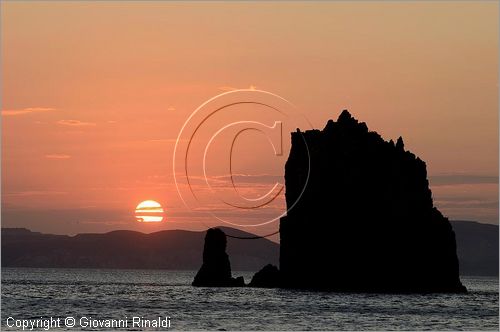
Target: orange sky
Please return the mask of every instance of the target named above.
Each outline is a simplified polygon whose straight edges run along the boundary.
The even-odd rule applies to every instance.
[[[215,222],[204,211],[193,211],[182,204],[174,185],[172,159],[175,140],[184,122],[197,107],[210,98],[232,88],[254,87],[275,93],[289,100],[319,129],[346,108],[356,117],[387,139],[403,136],[406,147],[426,161],[436,205],[450,218],[498,223],[498,2],[353,2],[284,3],[244,2],[233,3],[161,2],[23,2],[5,2],[1,3],[2,93],[2,226],[28,227],[34,230],[56,233],[101,232],[116,229],[134,229],[147,232],[159,229],[181,228],[202,230]],[[247,136],[238,145],[238,173],[255,176],[240,181],[241,190],[247,193],[260,192],[282,174],[273,155],[264,139]],[[140,224],[134,220],[134,208],[141,200],[155,199],[167,210],[167,221],[157,225]],[[248,231],[260,233],[278,229],[276,223]]]

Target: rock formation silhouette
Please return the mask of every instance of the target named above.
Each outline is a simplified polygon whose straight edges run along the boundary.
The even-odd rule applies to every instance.
[[[298,131],[291,134],[292,146],[285,168],[286,203],[289,208],[296,202],[295,206],[280,221],[280,270],[282,287],[343,291],[382,292],[462,292],[467,291],[459,279],[459,271],[454,232],[448,220],[434,206],[427,178],[426,163],[404,148],[403,138],[388,142],[375,132],[370,132],[365,123],[355,120],[348,111],[344,110],[336,122],[330,120],[323,130]]]
[[[243,277],[233,278],[232,279],[230,263],[226,250],[226,246],[227,242],[225,233],[220,228],[211,228],[206,232],[203,256],[203,263],[200,269],[196,275],[192,284],[193,286],[224,287],[244,286],[244,282]]]
[[[280,280],[280,275],[279,270],[275,265],[268,264],[265,266],[253,276],[249,286],[253,287],[272,288],[279,287],[281,283]]]

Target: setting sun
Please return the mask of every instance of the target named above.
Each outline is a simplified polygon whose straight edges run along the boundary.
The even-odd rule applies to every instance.
[[[140,222],[161,222],[164,217],[164,210],[158,202],[151,200],[147,200],[138,204],[135,211],[136,220]]]

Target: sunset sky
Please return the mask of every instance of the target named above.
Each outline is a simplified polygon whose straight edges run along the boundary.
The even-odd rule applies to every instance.
[[[486,223],[498,223],[498,75],[499,23],[497,2],[327,2],[305,3],[224,2],[212,3],[186,2],[66,2],[3,1],[1,5],[2,111],[2,227],[26,227],[47,233],[68,234],[126,229],[148,232],[164,229],[204,230],[209,226],[222,224],[204,211],[185,207],[174,184],[172,157],[176,139],[184,123],[196,108],[212,97],[227,91],[250,88],[268,91],[287,99],[317,128],[322,129],[330,118],[336,119],[344,108],[388,140],[403,136],[406,147],[426,162],[435,204],[450,219],[473,220]],[[266,192],[283,174],[282,166],[286,156],[277,161],[263,137],[252,137],[249,132],[236,146],[238,186],[245,193]],[[135,218],[135,208],[143,200],[156,200],[167,213],[162,223],[138,223]],[[277,222],[245,230],[261,234],[278,229]],[[229,207],[212,207],[227,215],[233,215]]]

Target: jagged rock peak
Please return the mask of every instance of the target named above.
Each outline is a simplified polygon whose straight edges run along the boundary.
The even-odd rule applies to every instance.
[[[351,122],[353,120],[357,122],[357,120],[352,117],[352,116],[347,109],[346,109],[342,111],[337,120],[338,123],[347,122],[347,121]]]
[[[400,136],[397,140],[396,145],[396,149],[403,151],[404,151],[404,145],[403,138]]]
[[[331,132],[335,130],[335,128],[354,129],[354,132],[360,133],[364,133],[368,132],[368,128],[365,122],[360,122],[350,114],[349,110],[343,110],[339,116],[336,122],[330,119],[327,123],[323,131],[327,132]]]

